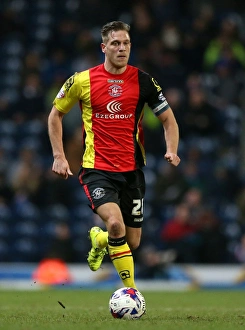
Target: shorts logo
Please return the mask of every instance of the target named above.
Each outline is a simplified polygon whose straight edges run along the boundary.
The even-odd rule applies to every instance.
[[[93,194],[91,194],[94,199],[99,199],[103,197],[104,195],[105,197],[105,190],[102,188],[97,188],[91,193]]]
[[[139,217],[141,218],[134,218],[134,222],[142,222],[143,221],[143,217]]]
[[[122,111],[121,106],[123,104],[117,101],[112,101],[108,103],[107,106],[107,110],[111,113],[116,113]]]

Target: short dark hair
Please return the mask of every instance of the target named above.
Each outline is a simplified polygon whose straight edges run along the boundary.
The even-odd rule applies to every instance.
[[[118,31],[122,30],[128,32],[130,31],[130,25],[121,21],[113,21],[106,24],[102,27],[101,32],[102,41],[105,43],[108,41],[109,37],[109,33],[113,31]]]

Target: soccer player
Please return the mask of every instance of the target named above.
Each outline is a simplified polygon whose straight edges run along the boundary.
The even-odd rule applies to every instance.
[[[142,168],[146,163],[142,127],[143,109],[146,102],[163,125],[166,150],[164,157],[166,161],[175,166],[179,165],[180,159],[177,154],[179,139],[179,131],[173,112],[163,94],[162,89],[154,78],[136,67],[128,65],[131,47],[129,25],[120,21],[112,21],[103,26],[101,32],[102,39],[101,48],[105,58],[103,63],[84,71],[76,73],[65,82],[55,99],[48,120],[49,137],[51,142],[54,160],[52,170],[66,180],[72,173],[64,152],[62,134],[62,118],[69,112],[77,101],[80,105],[83,124],[83,154],[79,179],[93,211],[97,213],[105,223],[106,231],[98,227],[92,227],[89,233],[92,246],[87,258],[90,269],[94,271],[100,268],[104,255],[108,252],[114,266],[125,287],[131,287],[136,288],[134,272],[134,261],[131,251],[139,246],[142,232],[143,212],[143,202],[145,191],[145,182]],[[159,143],[158,140],[151,143]]]

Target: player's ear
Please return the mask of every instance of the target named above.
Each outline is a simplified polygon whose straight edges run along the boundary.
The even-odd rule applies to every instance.
[[[101,43],[101,49],[104,54],[105,52],[106,45],[103,43]]]

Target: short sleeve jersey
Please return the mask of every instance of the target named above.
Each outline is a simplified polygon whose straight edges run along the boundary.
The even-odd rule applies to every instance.
[[[53,103],[56,108],[63,113],[68,113],[75,104],[79,102],[82,116],[83,126],[83,155],[81,165],[85,168],[91,168],[114,172],[122,172],[131,171],[144,166],[146,161],[145,156],[144,142],[142,124],[144,106],[146,102],[156,116],[169,108],[169,106],[158,83],[148,74],[133,66],[128,65],[124,73],[116,75],[106,71],[103,64],[89,69],[75,74],[68,79],[64,84],[55,99]]]

